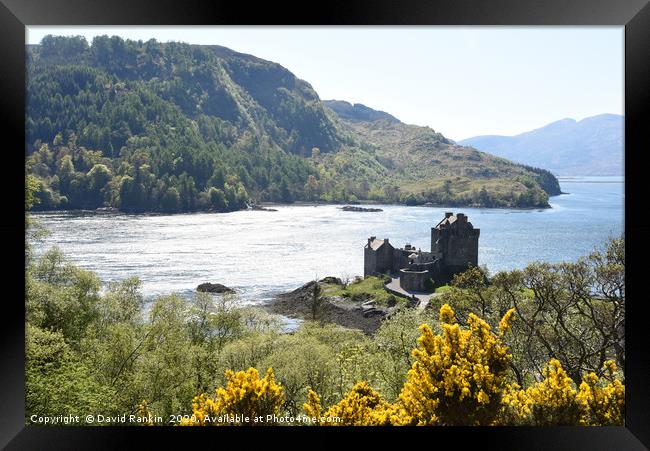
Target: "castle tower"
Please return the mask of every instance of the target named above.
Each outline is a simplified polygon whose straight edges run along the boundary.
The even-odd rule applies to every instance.
[[[440,259],[442,263],[450,275],[466,270],[469,265],[478,266],[478,241],[480,233],[480,229],[476,229],[462,212],[455,215],[451,212],[447,212],[444,219],[431,229],[431,251],[434,256]]]
[[[393,262],[394,248],[390,243],[388,238],[383,239],[377,239],[374,235],[368,238],[367,243],[364,247],[364,277],[379,273],[383,274],[389,272],[393,269]]]

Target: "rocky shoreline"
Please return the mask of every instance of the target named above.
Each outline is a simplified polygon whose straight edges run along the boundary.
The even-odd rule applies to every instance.
[[[326,296],[320,296],[318,301],[314,302],[314,284],[319,283],[331,283],[336,278],[325,278],[318,282],[312,281],[290,292],[277,295],[273,300],[262,307],[271,313],[278,314],[292,318],[318,321],[324,323],[333,323],[347,328],[358,329],[367,334],[373,334],[380,326],[383,320],[391,316],[395,309],[394,307],[384,308],[376,306],[372,301],[368,302],[354,301],[337,296],[332,297]]]

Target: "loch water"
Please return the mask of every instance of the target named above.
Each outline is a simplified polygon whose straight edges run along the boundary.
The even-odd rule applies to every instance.
[[[312,279],[333,276],[348,278],[363,274],[363,247],[368,237],[390,238],[391,244],[402,247],[406,242],[427,251],[430,247],[430,229],[449,211],[465,213],[474,226],[480,228],[479,265],[486,265],[490,272],[520,268],[535,260],[551,262],[573,261],[600,246],[610,237],[621,236],[624,228],[624,185],[622,177],[569,177],[560,179],[561,189],[568,194],[550,197],[551,208],[531,210],[418,207],[379,205],[383,212],[368,213],[343,211],[337,205],[275,205],[276,211],[241,211],[221,214],[209,213],[166,215],[139,215],[62,212],[39,213],[35,215],[51,235],[33,245],[36,256],[57,245],[74,264],[95,272],[106,283],[138,275],[146,299],[174,292],[186,297],[191,296],[198,284],[205,282],[221,283],[238,290],[242,304],[256,304],[269,299],[277,293],[294,289]]]

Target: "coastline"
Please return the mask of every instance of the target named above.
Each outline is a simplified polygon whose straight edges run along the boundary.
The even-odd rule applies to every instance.
[[[553,209],[552,205],[523,207],[493,206],[488,207],[479,205],[468,204],[452,205],[447,204],[415,205],[408,205],[404,203],[373,201],[371,200],[365,201],[341,202],[301,201],[295,201],[290,203],[274,202],[263,202],[254,205],[265,208],[293,206],[311,207],[326,206],[374,206],[378,205],[431,208],[446,208],[450,209],[469,208],[489,209],[498,210],[519,210],[523,211]],[[238,210],[226,211],[204,210],[177,212],[144,211],[142,212],[124,211],[117,209],[109,211],[98,209],[93,210],[77,209],[43,210],[32,210],[28,212],[31,214],[38,215],[62,213],[63,214],[77,214],[81,215],[88,214],[104,215],[157,216],[188,215],[201,213],[220,214],[225,214],[248,210],[255,211],[264,211],[264,210],[249,208],[243,208]],[[549,196],[549,198],[569,194],[568,192],[561,192],[560,194]],[[600,182],[603,183],[617,183],[615,182]]]
[[[531,206],[527,207],[505,206],[485,206],[469,204],[459,204],[455,205],[443,204],[432,204],[408,205],[404,203],[372,200],[360,200],[345,202],[330,202],[314,200],[300,200],[289,203],[284,202],[264,201],[254,205],[261,207],[308,206],[318,207],[332,205],[371,206],[380,205],[414,207],[447,208],[451,209],[466,208],[472,208],[502,210],[519,210],[523,211],[552,209],[553,207],[550,203],[546,206]],[[87,214],[149,216],[183,215],[201,213],[211,213],[220,214],[246,210],[251,208],[244,208],[237,210],[226,211],[206,210],[175,212],[145,211],[140,212],[126,211],[115,208],[109,210],[95,209],[91,210],[79,209],[33,210],[28,213],[37,215],[42,214],[77,214],[82,215]],[[583,176],[567,175],[565,176],[555,176],[564,183],[583,183],[616,184],[625,183],[625,175],[595,175]],[[563,195],[572,194],[561,190],[559,194],[549,195],[549,199]],[[616,178],[616,180],[591,180],[594,178]]]

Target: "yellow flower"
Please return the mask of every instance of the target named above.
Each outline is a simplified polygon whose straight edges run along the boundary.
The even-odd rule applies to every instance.
[[[455,321],[455,315],[450,306],[444,305],[440,310],[440,317],[442,324],[442,334],[435,336],[427,325],[420,326],[422,334],[418,341],[418,349],[413,351],[414,361],[398,401],[410,424],[477,425],[495,424],[501,409],[501,397],[506,385],[506,373],[511,356],[505,344],[500,341],[500,337],[491,332],[489,324],[470,313],[468,320],[468,329],[463,329]]]
[[[194,399],[192,416],[183,420],[180,425],[211,425],[215,426],[223,424],[253,424],[254,418],[261,417],[265,420],[268,415],[277,414],[284,401],[283,387],[275,383],[273,370],[269,368],[264,378],[260,379],[258,371],[254,368],[250,368],[246,371],[234,372],[228,369],[225,373],[228,382],[225,388],[217,388],[214,399],[203,393]],[[225,417],[242,419],[237,421],[227,421]],[[265,421],[260,424],[270,424]]]
[[[502,318],[499,323],[499,329],[501,333],[501,334],[505,334],[510,329],[515,318],[515,308],[510,308]]]
[[[321,415],[321,401],[319,396],[314,391],[310,389],[308,393],[308,397],[307,401],[303,406],[305,413],[310,417],[319,419]]]
[[[607,383],[598,379],[596,374],[592,372],[583,377],[576,399],[580,404],[583,410],[583,415],[581,419],[581,424],[592,425],[623,425],[624,417],[625,387],[620,380],[615,379],[616,365],[613,361],[606,361],[603,366],[606,375],[604,379]]]
[[[387,402],[381,399],[381,397],[366,381],[357,383],[345,397],[338,403],[328,409],[321,420],[321,424],[325,425],[344,426],[352,426],[385,425],[394,423],[391,419],[394,415],[394,407]],[[310,390],[308,397],[308,401],[304,406],[306,413],[311,416],[319,416],[315,414],[320,411],[320,401],[315,393]],[[318,408],[316,408],[316,400],[318,400]]]
[[[440,322],[448,324],[452,324],[456,323],[456,320],[454,312],[451,307],[447,304],[444,304],[440,309]]]

